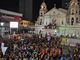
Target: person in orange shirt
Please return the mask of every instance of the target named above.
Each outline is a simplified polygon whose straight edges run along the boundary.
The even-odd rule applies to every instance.
[[[46,53],[47,55],[47,51],[43,48],[41,48],[39,55],[41,59],[41,60],[45,60],[44,57]]]
[[[60,57],[61,51],[58,47],[56,47],[54,55],[55,58],[58,59]]]
[[[49,58],[50,60],[53,55],[54,53],[54,48],[52,47],[51,46],[50,52],[49,56],[50,54],[50,58]]]
[[[51,48],[50,52],[50,56],[51,58],[54,52],[54,48]]]

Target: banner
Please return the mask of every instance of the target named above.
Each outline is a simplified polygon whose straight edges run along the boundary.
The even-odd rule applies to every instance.
[[[8,47],[1,47],[1,52],[2,50],[3,55],[5,55],[5,53]]]
[[[8,47],[4,47],[4,43],[1,43],[1,50],[3,54],[4,56],[5,54],[5,53]]]

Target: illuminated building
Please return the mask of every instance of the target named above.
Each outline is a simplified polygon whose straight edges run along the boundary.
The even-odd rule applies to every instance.
[[[32,23],[29,21],[25,20],[21,20],[19,23],[20,27],[28,28],[27,27]]]
[[[10,33],[10,22],[17,22],[21,20],[22,16],[22,15],[23,14],[14,12],[1,9],[0,10],[0,23],[1,23],[0,27],[0,31],[2,34],[3,36],[5,32],[5,34],[6,36],[6,33]],[[14,26],[14,25],[13,24],[13,26]]]
[[[73,36],[78,37],[80,36],[80,20],[79,7],[78,0],[72,0],[69,2],[69,6],[67,10],[62,8],[57,9],[55,4],[54,7],[55,8],[50,9],[52,10],[47,11],[47,6],[45,2],[42,3],[41,6],[39,13],[38,19],[37,20],[35,24],[35,31],[38,35],[39,34],[40,30],[42,34],[51,33],[53,36],[54,34],[58,35],[71,36],[69,37]]]

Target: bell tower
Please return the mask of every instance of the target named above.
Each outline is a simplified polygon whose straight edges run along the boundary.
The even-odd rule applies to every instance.
[[[68,10],[68,19],[67,20],[69,25],[76,25],[79,21],[79,9],[78,0],[71,0],[70,3]]]
[[[45,2],[44,1],[44,0],[43,1],[40,8],[39,15],[39,16],[43,16],[47,11],[47,6]]]
[[[46,12],[47,14],[47,6],[45,2],[44,1],[44,0],[43,1],[40,7],[38,19],[37,17],[37,23],[40,25],[44,24],[43,23],[43,17]]]

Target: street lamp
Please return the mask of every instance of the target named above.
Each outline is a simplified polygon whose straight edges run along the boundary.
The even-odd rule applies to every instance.
[[[55,28],[54,32],[57,33],[57,30]]]
[[[2,26],[5,24],[2,22],[0,24]]]
[[[56,35],[58,35],[57,30],[55,28],[54,33]]]
[[[2,38],[4,34],[4,27],[3,29],[4,23],[2,22],[0,23],[1,27],[1,34]]]

